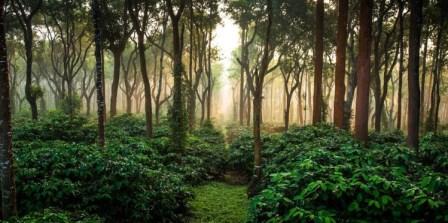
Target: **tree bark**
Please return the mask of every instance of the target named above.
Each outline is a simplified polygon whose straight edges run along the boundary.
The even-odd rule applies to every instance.
[[[113,77],[111,89],[111,93],[110,118],[114,117],[117,113],[117,98],[119,83],[120,76],[121,62],[121,56],[123,52],[124,48],[122,49],[114,50],[113,52],[114,64],[113,73]]]
[[[398,101],[397,122],[397,129],[401,130],[402,124],[401,125],[402,118],[402,91],[404,67],[404,42],[403,38],[404,34],[404,19],[403,12],[404,4],[404,0],[400,0],[399,5],[399,14],[400,24],[399,37],[400,53],[399,70],[398,91]]]
[[[323,60],[323,45],[324,15],[324,0],[317,0],[316,9],[316,19],[315,42],[315,47],[314,64],[315,68],[314,83],[313,114],[313,124],[316,124],[322,122],[322,82]]]
[[[372,0],[361,0],[360,9],[360,21],[359,48],[358,53],[359,51],[357,66],[357,80],[358,87],[356,103],[355,126],[355,137],[362,142],[367,143],[368,139],[368,129],[369,107],[370,74],[370,64],[371,42],[372,11],[373,4]]]
[[[179,23],[186,4],[186,0],[181,0],[179,8],[175,14],[171,0],[166,0],[167,4],[168,12],[171,19],[172,25],[173,39],[173,64],[174,85],[173,106],[171,111],[172,115],[172,124],[171,128],[172,132],[172,138],[173,148],[182,153],[184,150],[186,134],[185,122],[184,113],[184,106],[182,80],[183,67],[182,60],[182,42],[183,32],[180,32],[179,27]]]
[[[103,63],[102,36],[101,27],[102,29],[101,22],[101,13],[99,5],[98,0],[92,0],[92,12],[94,24],[95,40],[95,48],[96,70],[96,82],[98,118],[98,145],[103,149],[105,145],[105,132],[104,134],[105,129],[104,125],[105,119],[105,108],[104,85],[104,70]]]
[[[1,180],[0,178],[1,186],[1,214],[0,219],[4,220],[16,215],[17,215],[16,186],[15,185],[15,175],[13,162],[12,139],[11,115],[10,86],[6,43],[5,32],[5,1],[1,0],[0,3],[0,156]]]
[[[408,113],[408,138],[407,140],[408,146],[418,151],[419,141],[419,132],[420,98],[419,75],[419,70],[420,42],[422,22],[422,0],[409,0],[409,5],[411,14],[410,17],[410,24],[412,24],[409,35],[409,53],[408,76],[408,90],[409,94]]]
[[[348,20],[348,0],[339,0],[338,11],[338,25],[337,42],[336,63],[335,86],[335,90],[334,113],[334,122],[336,127],[340,128],[344,128],[344,110],[345,88],[345,75],[346,53],[347,40],[348,34],[347,30]]]

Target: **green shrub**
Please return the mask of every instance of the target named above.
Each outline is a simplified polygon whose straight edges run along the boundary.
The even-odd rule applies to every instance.
[[[193,185],[202,183],[206,180],[216,179],[221,177],[225,171],[227,158],[227,151],[225,146],[224,137],[221,132],[215,129],[211,123],[209,123],[197,129],[187,139],[186,148],[183,155],[170,152],[169,141],[163,140],[160,138],[154,141],[160,145],[159,150],[164,157],[164,163],[172,170],[184,176],[185,181]],[[172,162],[177,160],[179,162]]]
[[[387,144],[377,145],[366,148],[359,145],[348,133],[325,125],[321,126],[310,126],[292,130],[278,138],[276,142],[264,146],[266,160],[264,165],[265,181],[264,190],[251,200],[250,215],[250,222],[413,222],[439,222],[448,221],[447,205],[446,201],[448,197],[448,179],[446,175],[435,172],[429,167],[421,164],[413,151],[390,142],[380,141]]]
[[[161,159],[156,151],[139,142],[129,145],[118,145],[110,144],[103,151],[95,146],[86,146],[54,142],[49,144],[30,143],[23,147],[16,149],[15,154],[17,165],[17,187],[19,206],[21,213],[27,213],[50,207],[55,207],[67,210],[84,210],[99,215],[109,221],[136,222],[180,222],[187,213],[187,203],[191,195],[182,181],[182,176],[167,170],[158,160]]]
[[[87,143],[94,143],[97,135],[95,126],[89,124],[87,119],[79,115],[69,116],[60,112],[50,112],[37,121],[27,120],[22,120],[19,122],[15,122],[13,126],[13,136],[15,141],[33,141],[40,140],[42,141],[59,140],[70,142]]]
[[[422,159],[422,162],[433,167],[436,170],[448,174],[448,136],[439,134],[429,133],[422,138],[420,145],[420,152],[419,154]]]
[[[105,222],[98,217],[92,216],[86,214],[81,212],[73,213],[52,209],[46,209],[40,212],[35,212],[30,214],[23,217],[8,220],[8,221],[4,223],[100,223]]]
[[[106,127],[106,131],[107,137],[111,139],[131,137],[146,137],[146,128],[145,119],[142,117],[128,114],[124,114],[113,118],[107,123]]]

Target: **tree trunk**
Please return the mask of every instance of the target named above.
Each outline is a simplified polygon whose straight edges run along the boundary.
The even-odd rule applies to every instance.
[[[25,41],[26,65],[26,76],[25,91],[26,99],[30,105],[31,112],[32,114],[32,119],[37,121],[38,117],[37,99],[36,97],[32,91],[32,76],[33,54],[32,50],[33,40],[33,33],[32,29],[31,20],[27,21],[26,22],[26,28],[24,31],[24,35],[26,35]]]
[[[313,124],[316,124],[322,122],[322,82],[323,60],[323,45],[324,15],[324,0],[317,0],[316,9],[316,19],[315,42],[315,47],[314,64],[315,68],[314,83],[314,91],[313,106],[314,104],[313,113]]]
[[[368,138],[369,96],[370,84],[370,63],[371,41],[372,10],[373,5],[372,0],[361,0],[360,11],[360,18],[359,51],[357,67],[357,79],[358,87],[356,105],[355,130],[355,137],[359,140],[367,144]]]
[[[120,76],[121,62],[121,56],[123,52],[124,51],[120,49],[118,50],[114,50],[113,52],[114,64],[113,73],[113,77],[111,89],[111,93],[110,118],[114,117],[117,113],[117,98],[119,83]]]
[[[286,132],[289,128],[290,114],[290,110],[291,104],[292,94],[290,95],[286,95],[286,102],[284,114],[284,120],[285,130]]]
[[[335,126],[342,129],[344,126],[344,110],[345,88],[345,74],[346,52],[347,40],[348,34],[347,30],[348,20],[348,0],[339,0],[338,11],[338,25],[337,42],[336,63],[335,86],[335,90],[334,113],[334,120]]]
[[[408,138],[407,140],[408,146],[418,151],[419,137],[419,126],[420,99],[419,76],[419,60],[420,42],[422,22],[422,0],[409,0],[409,6],[411,14],[410,19],[410,24],[412,24],[409,35],[409,53],[408,76],[408,90],[409,94],[408,113]]]
[[[103,61],[102,38],[101,27],[102,29],[101,22],[101,14],[99,5],[98,0],[93,0],[92,3],[93,16],[95,35],[95,48],[96,70],[96,83],[98,114],[98,145],[102,148],[104,148],[105,142],[105,132],[104,134],[105,129],[104,125],[105,119],[105,109],[104,84],[104,72]]]
[[[402,126],[401,127],[402,117],[402,91],[404,67],[404,42],[403,38],[404,32],[404,15],[403,17],[404,0],[400,0],[399,7],[399,14],[400,24],[399,37],[400,53],[399,70],[398,91],[398,101],[397,122],[397,129],[400,130]]]
[[[12,147],[12,137],[11,114],[10,105],[11,107],[10,94],[10,86],[8,65],[7,56],[7,51],[5,33],[5,1],[1,0],[0,3],[0,160],[1,176],[0,180],[1,184],[1,214],[0,219],[7,219],[13,216],[17,215],[16,188],[15,183],[14,161]]]
[[[183,32],[180,32],[179,27],[179,22],[181,18],[186,2],[185,0],[180,1],[180,5],[181,4],[177,13],[175,13],[172,4],[171,0],[167,0],[168,10],[171,20],[173,36],[173,67],[174,82],[173,91],[174,91],[173,98],[173,104],[171,112],[172,118],[171,120],[172,142],[173,149],[183,154],[185,144],[186,132],[186,124],[184,118],[184,106],[182,80],[183,67],[182,62],[182,44]]]
[[[427,58],[426,58],[428,55],[428,45],[429,33],[427,30],[426,34],[427,33],[425,37],[425,41],[423,55],[422,74],[421,89],[420,102],[421,100],[420,111],[420,116],[421,126],[424,126],[424,118],[426,114],[425,111],[425,92],[426,86],[427,66]]]
[[[244,97],[245,97],[244,88],[245,83],[244,78],[245,80],[245,74],[243,65],[241,65],[240,76],[240,92],[239,111],[239,122],[241,126],[244,124],[244,106],[245,102]],[[241,58],[245,58],[244,53],[244,47],[246,44],[246,35],[247,29],[244,27],[242,27],[241,42]]]
[[[146,130],[147,138],[151,138],[153,134],[152,119],[152,108],[151,89],[147,71],[146,60],[144,41],[144,36],[145,34],[140,32],[139,34],[138,32],[138,48],[139,54],[140,64],[142,79],[144,85],[145,105]]]

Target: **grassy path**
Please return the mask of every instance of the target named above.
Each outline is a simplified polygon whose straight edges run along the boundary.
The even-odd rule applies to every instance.
[[[246,186],[241,186],[229,185],[225,183],[216,182],[212,182],[205,185],[194,188],[195,198],[191,203],[194,216],[190,223],[244,223],[246,218],[248,205],[248,200],[246,194]]]

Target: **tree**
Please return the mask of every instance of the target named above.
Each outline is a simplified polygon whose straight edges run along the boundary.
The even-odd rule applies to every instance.
[[[400,0],[399,3],[399,38],[398,36],[400,54],[399,65],[398,96],[398,101],[397,122],[397,129],[401,129],[402,113],[402,87],[404,68],[404,15],[403,11],[404,9],[404,0]]]
[[[275,48],[271,41],[272,37],[273,15],[273,9],[272,0],[267,0],[267,14],[266,29],[262,41],[262,49],[257,58],[262,58],[256,62],[254,68],[251,73],[247,63],[242,65],[246,68],[246,73],[252,76],[250,79],[249,85],[253,96],[253,124],[254,146],[254,174],[249,185],[248,192],[249,195],[255,195],[258,189],[257,189],[261,181],[262,175],[261,163],[262,161],[261,153],[262,149],[261,128],[262,115],[261,114],[262,110],[263,88],[264,82],[266,75],[272,72],[278,65],[272,68],[268,68],[274,56]]]
[[[316,124],[322,121],[322,104],[323,100],[322,91],[322,82],[323,60],[323,51],[324,51],[323,47],[324,17],[324,0],[317,0],[316,9],[316,15],[315,46],[314,59],[315,59],[314,63],[315,67],[314,80],[314,86],[313,109],[313,124]]]
[[[25,92],[26,98],[30,106],[32,115],[32,119],[36,120],[38,118],[37,101],[37,96],[33,93],[32,76],[33,54],[33,28],[32,24],[34,16],[35,16],[42,6],[42,0],[11,0],[11,5],[13,10],[16,15],[18,21],[22,30],[24,38],[24,43],[26,54],[26,77]]]
[[[12,136],[10,101],[10,86],[8,61],[5,32],[5,1],[1,0],[0,3],[0,158],[1,176],[0,180],[1,184],[1,214],[0,219],[6,219],[17,214],[16,190],[15,183],[15,177],[13,165]]]
[[[372,11],[373,4],[372,0],[360,0],[360,7],[359,16],[360,20],[359,43],[358,57],[357,64],[357,87],[358,87],[356,103],[355,124],[355,136],[359,141],[367,142],[368,138],[368,129],[369,107],[370,74],[370,64],[371,42]]]
[[[145,36],[148,30],[148,23],[150,16],[150,10],[153,6],[154,2],[150,1],[134,0],[128,0],[128,8],[131,20],[133,24],[135,32],[137,33],[137,43],[138,51],[140,62],[140,67],[142,79],[144,85],[145,105],[146,131],[147,137],[151,138],[153,134],[152,113],[152,105],[151,88],[147,70],[146,59],[145,50],[146,52],[145,40]]]
[[[184,149],[186,135],[184,99],[183,95],[182,76],[184,68],[182,62],[183,40],[183,29],[181,32],[179,25],[182,15],[186,5],[186,0],[180,0],[176,13],[171,0],[166,0],[167,6],[168,14],[171,20],[173,36],[172,40],[173,42],[173,74],[174,78],[173,95],[173,104],[171,110],[171,123],[172,139],[173,147],[177,150],[182,152]]]
[[[103,148],[105,144],[104,124],[105,120],[105,108],[104,85],[103,56],[103,51],[102,47],[103,43],[102,36],[102,17],[100,8],[98,0],[92,0],[92,13],[94,26],[95,40],[95,48],[96,70],[96,87],[97,95],[98,117],[98,145]]]
[[[121,65],[121,57],[125,49],[130,36],[133,32],[133,28],[129,24],[129,12],[127,9],[128,4],[128,0],[108,0],[106,1],[102,0],[102,7],[105,18],[114,18],[103,21],[105,27],[103,33],[104,39],[106,42],[106,48],[112,52],[113,56],[114,63],[113,70],[113,77],[111,89],[110,108],[110,116],[113,117],[117,114],[117,98],[119,85]]]
[[[408,76],[408,90],[409,94],[408,113],[408,136],[407,140],[408,146],[414,149],[418,150],[419,138],[419,132],[420,104],[420,98],[419,75],[420,40],[421,35],[422,23],[422,0],[409,0],[409,6],[411,14],[410,17],[410,24],[412,24],[409,35],[409,53]]]
[[[346,50],[348,34],[347,28],[348,24],[348,0],[339,0],[338,11],[338,20],[337,43],[336,61],[335,86],[335,90],[334,113],[334,122],[336,127],[340,128],[344,128],[344,110],[345,88],[345,72],[346,54]]]

